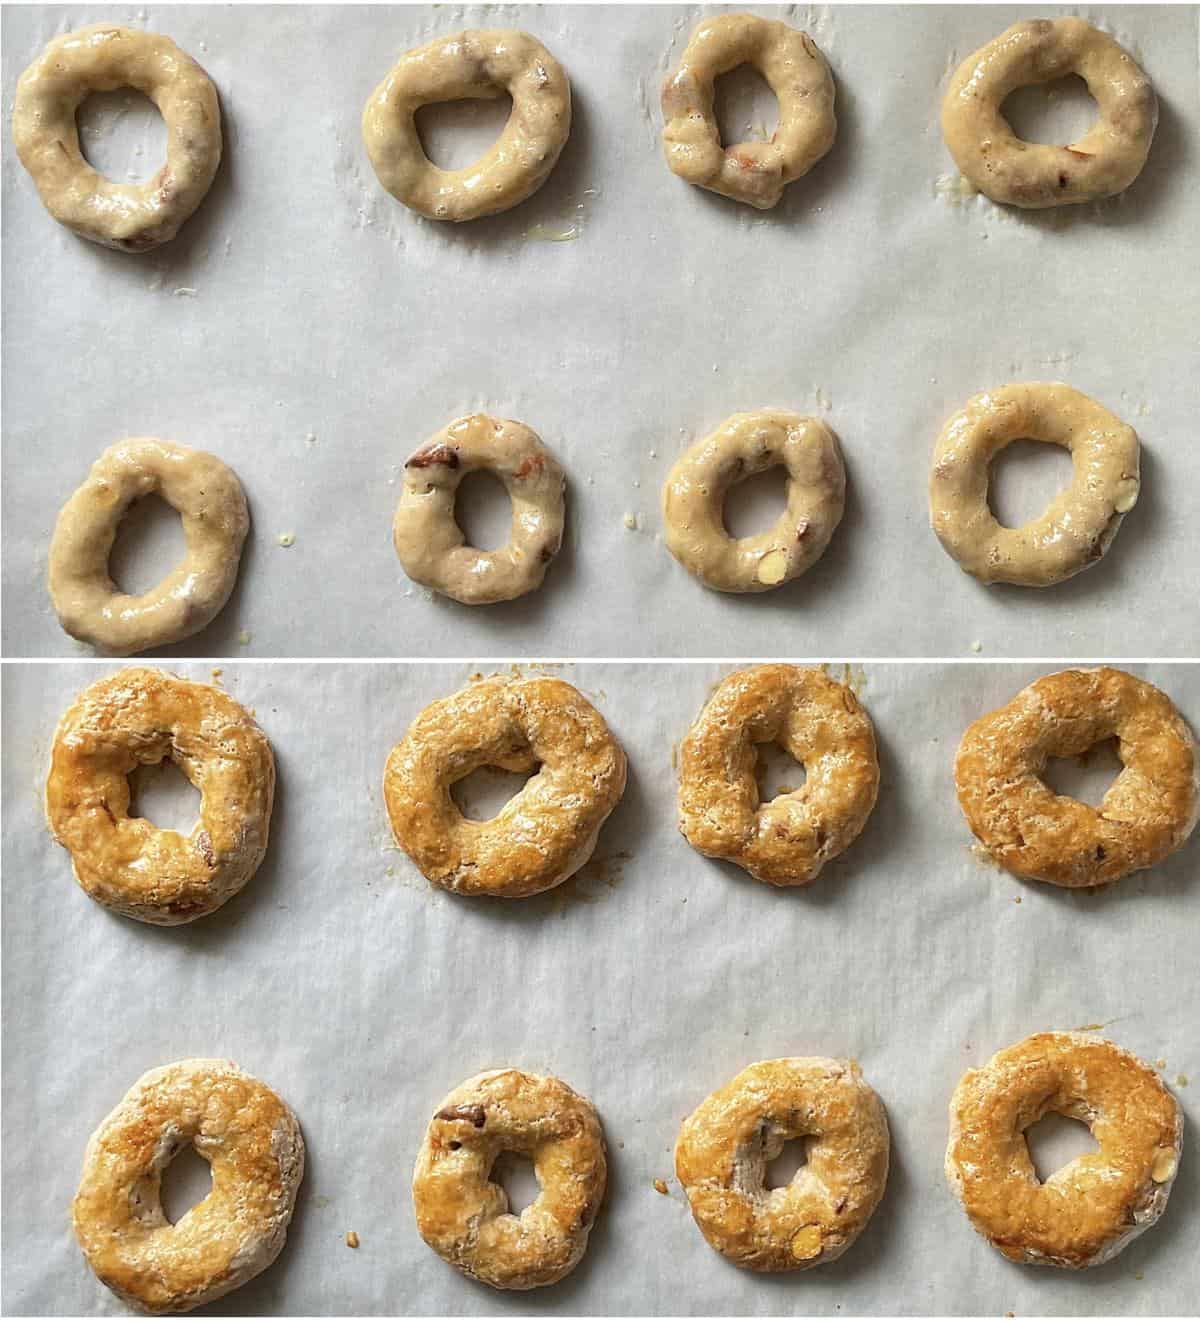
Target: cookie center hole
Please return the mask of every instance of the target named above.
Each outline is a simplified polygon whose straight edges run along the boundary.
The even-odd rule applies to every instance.
[[[723,519],[726,531],[733,538],[740,539],[768,531],[783,515],[787,507],[787,472],[781,464],[761,471],[733,484],[727,493],[723,510]]]
[[[1039,517],[1058,494],[1070,485],[1072,478],[1072,463],[1069,451],[1058,445],[1022,439],[1010,444],[995,457],[989,472],[988,502],[994,517],[1004,527],[1019,528]]]
[[[195,1206],[208,1196],[212,1187],[211,1168],[189,1142],[172,1160],[163,1172],[160,1187],[160,1198],[164,1214],[171,1224],[175,1224]]]
[[[202,796],[172,760],[165,758],[156,764],[140,764],[129,774],[130,798],[129,815],[147,820],[158,829],[173,830],[187,836],[198,823]]]
[[[1069,1117],[1051,1112],[1025,1130],[1026,1144],[1039,1182],[1044,1183],[1054,1174],[1079,1156],[1099,1149],[1086,1124]]]
[[[746,142],[768,141],[778,128],[778,103],[774,93],[764,78],[752,65],[744,64],[715,79],[713,108],[723,146]]]
[[[426,105],[419,108],[413,118],[426,157],[441,169],[456,170],[467,168],[479,160],[501,135],[512,110],[512,98],[507,93],[494,98],[474,98]]]
[[[461,814],[469,820],[486,821],[493,819],[518,794],[535,771],[526,773],[512,772],[499,767],[486,766],[476,769],[450,786],[450,794]]]
[[[806,769],[784,748],[776,743],[763,743],[756,746],[757,760],[755,772],[760,802],[768,802],[783,794],[794,792],[806,783]]]
[[[502,480],[484,469],[466,475],[458,487],[455,506],[455,517],[470,547],[485,551],[494,550],[505,545],[510,539],[512,527],[512,512],[511,501]]]
[[[180,517],[177,512],[157,495],[149,495],[135,502],[122,518],[109,557],[109,575],[122,593],[137,596],[149,591],[177,566],[186,556],[186,542]]]
[[[1118,752],[1118,741],[1113,737],[1093,745],[1079,757],[1053,758],[1048,760],[1040,778],[1056,795],[1072,798],[1097,808],[1123,768]]]
[[[1075,74],[1046,83],[1034,84],[1015,89],[1003,102],[1001,111],[1016,135],[1025,142],[1071,145],[1087,134],[1098,115],[1098,106],[1090,94],[1085,80]]]
[[[519,1215],[540,1196],[541,1189],[532,1160],[523,1154],[505,1151],[496,1158],[489,1176],[490,1181],[500,1186],[507,1196],[509,1214]]]
[[[766,1163],[764,1171],[764,1188],[770,1190],[787,1186],[807,1163],[809,1139],[801,1137],[786,1141],[778,1155]]]
[[[130,87],[107,92],[92,93],[77,109],[76,120],[82,154],[92,167],[112,182],[122,184],[146,182],[166,160],[167,136],[165,123],[155,104],[142,93]]]

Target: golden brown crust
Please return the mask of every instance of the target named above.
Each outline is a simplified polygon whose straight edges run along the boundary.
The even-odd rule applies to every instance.
[[[879,776],[873,725],[851,689],[817,670],[773,663],[738,671],[720,682],[681,746],[679,796],[680,830],[697,851],[736,863],[758,879],[779,887],[812,882],[826,862],[842,853],[860,833],[875,803]],[[755,774],[758,743],[776,742],[805,767],[806,781],[803,787],[762,804]]]
[[[1034,209],[1098,200],[1122,191],[1136,179],[1146,160],[1157,122],[1157,101],[1150,80],[1131,57],[1112,37],[1077,17],[1020,21],[966,58],[954,74],[942,105],[943,137],[960,170],[973,186],[997,202]],[[1082,77],[1099,109],[1099,116],[1082,140],[1067,146],[1027,142],[1017,137],[1001,111],[1005,98],[1018,87],[1052,81],[1073,74]]]
[[[81,1181],[71,1209],[78,1244],[98,1278],[126,1302],[153,1314],[184,1312],[223,1296],[267,1268],[282,1249],[304,1167],[304,1144],[295,1115],[274,1091],[225,1060],[189,1059],[146,1072],[101,1124],[88,1142]],[[162,1172],[181,1148],[190,1143],[212,1168],[212,1191],[173,1225],[167,1220],[159,1198]]]
[[[43,204],[55,219],[86,239],[124,251],[143,252],[171,239],[202,201],[218,168],[222,148],[220,112],[215,88],[201,67],[166,36],[102,22],[55,38],[19,79],[13,111],[13,137],[21,161],[37,185]],[[91,93],[129,86],[142,92],[157,105],[167,129],[167,162],[152,179],[142,184],[118,184],[103,177],[84,160],[77,133],[76,110]]]
[[[1002,582],[1037,587],[1055,584],[1097,563],[1114,539],[1125,515],[1134,507],[1140,492],[1140,450],[1136,432],[1096,401],[1061,382],[1016,383],[976,395],[946,423],[936,445],[929,486],[931,526],[945,550],[967,572],[986,583]],[[1072,454],[1073,478],[1038,517],[1015,529],[999,524],[988,505],[990,463],[1010,443],[1024,438],[1060,446]]]
[[[428,1128],[414,1170],[413,1199],[418,1229],[426,1243],[451,1265],[495,1288],[524,1290],[554,1283],[570,1272],[582,1257],[606,1187],[606,1160],[603,1133],[594,1106],[557,1078],[506,1069],[484,1072],[463,1083],[444,1099]],[[530,1157],[540,1186],[539,1196],[518,1215],[509,1214],[505,1190],[488,1179],[495,1159],[506,1150]]]
[[[812,1058],[790,1058],[754,1063],[709,1097],[683,1122],[676,1145],[676,1173],[687,1194],[695,1221],[711,1246],[738,1266],[757,1271],[803,1270],[837,1259],[861,1233],[882,1197],[889,1165],[889,1133],[884,1107],[853,1061]],[[786,1187],[766,1189],[765,1168],[789,1139],[809,1138],[806,1161]]]
[[[515,599],[537,588],[561,545],[565,518],[565,472],[535,432],[520,422],[478,414],[457,418],[420,447],[406,462],[403,491],[394,516],[393,545],[410,578],[467,605],[486,604]],[[460,482],[469,472],[489,470],[504,483],[512,505],[511,536],[505,546],[488,552],[468,545],[455,516],[455,500]]]
[[[571,123],[571,92],[566,72],[540,42],[520,30],[463,30],[406,52],[371,96],[362,115],[362,134],[373,168],[382,185],[403,204],[432,219],[461,222],[506,211],[535,193],[549,176],[568,137]],[[423,105],[460,99],[495,98],[507,93],[512,97],[512,114],[498,140],[480,159],[462,170],[443,170],[427,159],[414,121],[415,112]]]
[[[600,828],[623,794],[626,780],[626,757],[601,715],[573,686],[555,678],[491,678],[474,684],[425,708],[390,754],[384,773],[384,796],[395,840],[431,882],[460,893],[522,898],[558,885],[581,867],[592,854]],[[490,765],[517,772],[537,771],[493,819],[481,822],[464,819],[450,795],[450,786],[476,769]]]
[[[669,169],[688,182],[761,209],[772,208],[781,198],[785,185],[806,174],[830,149],[836,136],[835,89],[829,66],[811,37],[785,24],[743,12],[710,17],[697,25],[680,60],[663,85],[661,99],[664,122],[662,137]],[[742,142],[724,148],[714,110],[715,79],[745,63],[754,67],[773,89],[779,105],[777,129],[768,142]]]
[[[246,884],[261,862],[267,847],[275,777],[271,744],[247,711],[218,687],[185,681],[158,669],[128,668],[88,686],[63,716],[54,736],[45,800],[47,822],[55,839],[70,851],[76,879],[92,899],[124,915],[159,925],[181,924],[214,911]],[[127,777],[139,764],[154,764],[166,757],[171,758],[201,794],[199,820],[187,836],[129,815],[130,789]]]
[[[807,571],[823,554],[843,515],[846,479],[839,443],[832,430],[821,421],[783,410],[767,409],[731,415],[716,431],[693,444],[675,463],[663,487],[662,504],[666,545],[673,556],[709,589],[731,592],[763,592],[777,587]],[[779,464],[787,472],[787,507],[768,531],[742,538],[731,538],[724,525],[723,503],[730,488],[739,481]]]
[[[1079,1269],[1107,1261],[1158,1219],[1165,1207],[1181,1153],[1183,1118],[1177,1102],[1153,1070],[1130,1053],[1101,1038],[1078,1032],[1036,1034],[996,1054],[985,1067],[965,1073],[950,1102],[950,1137],[946,1155],[946,1175],[975,1229],[1011,1261]],[[1030,1157],[1024,1131],[1050,1111],[1087,1123],[1099,1150],[1079,1156],[1040,1184]]]
[[[954,765],[958,799],[971,829],[994,861],[1015,875],[1068,887],[1100,886],[1160,862],[1183,845],[1194,828],[1200,808],[1200,785],[1192,733],[1168,697],[1154,686],[1125,672],[1105,667],[1086,670],[1073,669],[1046,676],[1022,690],[1009,703],[972,723],[962,738]],[[1079,756],[1096,743],[1115,736],[1123,769],[1097,808],[1055,793],[1041,779],[1048,758]]]

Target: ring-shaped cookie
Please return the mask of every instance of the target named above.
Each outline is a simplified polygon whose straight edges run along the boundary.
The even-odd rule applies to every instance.
[[[772,663],[734,672],[717,686],[681,745],[679,764],[679,829],[698,852],[733,862],[760,880],[779,887],[806,884],[816,878],[824,864],[842,853],[860,833],[874,805],[880,781],[873,724],[848,685],[833,680],[819,670]],[[756,773],[758,744],[776,743],[804,766],[806,781],[800,788],[762,803]]]
[[[522,30],[464,30],[405,53],[368,100],[362,118],[362,135],[373,167],[382,186],[406,206],[431,219],[463,222],[509,210],[536,192],[549,176],[568,137],[571,121],[571,89],[565,71],[540,42]],[[497,98],[507,92],[512,100],[512,113],[498,140],[477,162],[461,170],[442,170],[426,157],[415,122],[415,112],[424,105],[463,99]]]
[[[541,586],[548,565],[561,546],[565,520],[565,476],[562,467],[533,430],[519,422],[476,414],[456,419],[417,450],[405,464],[403,489],[393,522],[393,543],[407,575],[414,580],[468,606],[513,600]],[[512,504],[511,537],[505,546],[488,552],[468,545],[454,514],[458,486],[469,472],[488,470],[503,482]]]
[[[387,812],[396,841],[430,882],[462,894],[525,897],[558,885],[585,864],[595,848],[599,830],[623,794],[626,780],[626,757],[601,715],[578,690],[561,680],[541,677],[524,679],[493,678],[477,682],[424,708],[388,757],[383,784]],[[450,795],[451,785],[484,765],[533,775],[492,820],[465,819]]]
[[[826,60],[810,37],[782,22],[737,12],[707,19],[696,27],[679,62],[662,86],[661,101],[664,124],[662,136],[668,167],[685,181],[763,210],[777,205],[786,185],[806,174],[832,147],[836,134],[833,78]],[[773,90],[778,103],[778,127],[769,141],[742,142],[724,148],[714,109],[715,79],[746,63],[757,70]]]
[[[1136,432],[1097,402],[1062,383],[1016,383],[976,395],[946,423],[935,447],[929,487],[931,524],[941,544],[962,569],[987,584],[999,582],[1039,587],[1061,582],[1096,563],[1103,556],[1139,495],[1139,444]],[[988,505],[989,464],[1006,446],[1022,438],[1062,446],[1072,455],[1073,479],[1037,518],[1016,529],[999,524]]]
[[[976,720],[964,733],[954,764],[958,799],[970,827],[990,857],[1014,875],[1072,888],[1103,885],[1159,863],[1185,843],[1200,816],[1200,780],[1193,734],[1171,700],[1154,686],[1118,669],[1068,670],[1045,676],[1022,690],[1006,705]],[[1041,778],[1049,757],[1079,757],[1096,743],[1115,737],[1123,768],[1097,807],[1055,793]]]
[[[802,1271],[837,1259],[862,1232],[883,1195],[888,1172],[890,1141],[885,1109],[854,1061],[819,1058],[787,1058],[754,1063],[704,1100],[682,1124],[675,1148],[676,1173],[688,1197],[693,1217],[708,1243],[736,1265],[755,1271]],[[786,1186],[770,1189],[765,1186],[766,1167],[788,1141],[807,1138],[806,1160]]]
[[[248,712],[218,687],[181,680],[159,669],[129,668],[91,684],[64,714],[55,732],[45,794],[46,819],[53,837],[70,852],[75,876],[89,897],[117,912],[155,925],[176,925],[213,912],[240,890],[255,873],[267,849],[275,776],[271,744]],[[157,827],[144,818],[130,816],[129,774],[139,765],[155,764],[169,757],[202,795],[197,823],[188,835]]]
[[[244,494],[235,472],[212,454],[154,438],[128,438],[109,447],[93,465],[85,482],[74,492],[58,516],[48,555],[48,587],[59,622],[67,633],[111,654],[126,655],[187,638],[207,626],[225,605],[234,586],[250,519]],[[153,588],[135,597],[121,592],[110,576],[107,562],[122,519],[134,501],[156,494],[180,514],[187,547],[184,561]]]
[[[424,1241],[446,1261],[473,1278],[499,1289],[525,1290],[551,1284],[568,1274],[582,1257],[606,1188],[606,1150],[600,1121],[592,1104],[557,1078],[507,1068],[484,1072],[459,1085],[444,1100],[428,1126],[416,1163],[412,1190],[417,1226]],[[541,1192],[520,1214],[512,1215],[504,1188],[489,1179],[496,1158],[507,1150],[531,1159]]]
[[[266,1269],[282,1250],[304,1169],[305,1148],[298,1121],[289,1107],[274,1091],[226,1060],[186,1059],[145,1073],[92,1135],[86,1149],[81,1180],[71,1208],[75,1234],[88,1263],[100,1280],[126,1303],[152,1314],[185,1312],[226,1295]],[[189,1145],[211,1166],[212,1191],[172,1225],[159,1198],[163,1172],[180,1150]]]
[[[955,71],[941,107],[943,137],[962,175],[993,201],[1031,209],[1094,201],[1124,191],[1136,178],[1145,164],[1157,122],[1157,100],[1150,80],[1125,49],[1110,36],[1077,17],[1020,21],[970,55]],[[1100,111],[1097,119],[1083,138],[1068,146],[1029,142],[1017,137],[1002,112],[1003,101],[1019,87],[1053,81],[1072,74],[1081,76]]]
[[[841,519],[844,508],[846,477],[837,437],[822,421],[781,410],[762,410],[731,415],[714,433],[694,443],[675,463],[663,488],[662,503],[666,544],[672,555],[691,573],[712,590],[743,593],[768,591],[802,574],[821,557]],[[787,507],[768,531],[735,540],[724,526],[723,504],[731,485],[780,464],[787,471]]]
[[[200,65],[165,36],[101,22],[55,38],[19,79],[13,111],[13,135],[18,155],[37,186],[43,204],[55,219],[82,237],[106,246],[132,252],[146,251],[172,239],[202,201],[218,169],[222,148],[221,121],[216,89]],[[138,184],[112,182],[89,165],[81,152],[75,112],[91,93],[134,87],[154,102],[166,124],[166,164],[148,181]]]
[[[946,1176],[976,1231],[1013,1262],[1079,1269],[1105,1263],[1157,1221],[1165,1208],[1180,1158],[1184,1120],[1179,1105],[1151,1067],[1107,1040],[1081,1032],[1038,1033],[997,1053],[984,1067],[964,1074],[950,1102],[950,1133],[945,1162]],[[1025,1131],[1051,1111],[1085,1123],[1099,1149],[1079,1156],[1040,1183],[1029,1153]]]

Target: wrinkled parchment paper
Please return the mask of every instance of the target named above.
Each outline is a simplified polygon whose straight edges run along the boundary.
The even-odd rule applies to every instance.
[[[955,64],[1028,10],[1020,7],[755,7],[808,29],[829,58],[837,80],[838,139],[829,156],[764,214],[680,182],[661,159],[658,88],[704,10],[694,6],[5,7],[2,89],[9,107],[18,75],[52,35],[101,17],[167,32],[207,68],[221,92],[227,153],[212,192],[175,242],[142,257],[107,251],[76,238],[49,219],[4,133],[4,654],[79,655],[53,618],[43,580],[55,514],[101,450],[124,434],[157,434],[218,453],[244,480],[254,527],[233,601],[205,632],[170,649],[177,655],[326,656],[880,656],[1033,655],[1196,655],[1198,306],[1200,301],[1200,169],[1196,7],[1084,6],[1074,11],[1110,27],[1152,74],[1163,112],[1147,168],[1123,198],[1032,215],[962,196],[937,123],[940,98]],[[941,423],[975,392],[1011,381],[1059,378],[1094,396],[1137,428],[1144,442],[1142,497],[1103,563],[1055,589],[985,588],[959,571],[928,530],[927,467]],[[531,29],[567,67],[575,95],[572,136],[548,184],[528,203],[499,217],[455,228],[417,218],[381,189],[363,150],[358,121],[367,97],[402,51],[468,25]],[[823,416],[842,437],[850,480],[846,519],[819,565],[786,589],[746,598],[708,593],[672,560],[661,541],[660,488],[676,456],[733,412],[769,405]],[[430,595],[407,580],[391,546],[390,527],[406,456],[451,418],[476,409],[522,419],[540,433],[569,471],[567,541],[540,591],[513,604],[472,609]],[[161,134],[115,150],[131,119],[117,110],[96,123],[88,145],[118,169],[156,164]],[[1032,517],[1070,470],[1063,455],[1000,464],[1005,484],[1037,487],[1015,512]],[[421,122],[442,149],[471,130],[471,114],[439,110]],[[139,589],[172,563],[176,542],[143,536]],[[759,103],[728,130],[741,137],[770,130]],[[739,495],[760,510],[740,531],[768,525],[776,506]],[[1068,141],[1087,119],[1051,129]]]
[[[256,713],[278,756],[279,783],[268,859],[246,889],[216,914],[183,928],[157,929],[106,913],[73,884],[67,855],[45,833],[39,798],[54,725],[75,694],[101,671],[78,663],[4,668],[3,1103],[3,1305],[6,1312],[117,1314],[123,1309],[92,1277],[74,1243],[67,1216],[88,1134],[144,1070],[187,1055],[226,1055],[276,1088],[298,1112],[310,1157],[286,1251],[269,1271],[213,1308],[227,1313],[674,1314],[1183,1314],[1200,1298],[1197,996],[1198,844],[1100,894],[1020,882],[977,860],[953,793],[952,756],[965,726],[1039,675],[1037,667],[869,665],[849,671],[880,736],[882,782],[878,805],[860,839],[808,889],[778,892],[693,852],[675,829],[673,751],[725,666],[574,666],[555,669],[597,703],[629,754],[630,785],[583,874],[554,892],[528,901],[472,901],[432,890],[391,842],[379,785],[387,753],[425,703],[465,685],[475,666],[225,665],[221,682]],[[942,1179],[947,1102],[961,1073],[1033,1031],[1091,1024],[1161,1068],[1189,1116],[1181,1171],[1164,1218],[1109,1265],[1079,1274],[1010,1265],[974,1234]],[[725,1263],[700,1237],[674,1178],[672,1150],[680,1119],[748,1062],[791,1054],[855,1056],[888,1108],[893,1144],[888,1192],[862,1238],[834,1265],[789,1277],[753,1276]],[[604,1122],[611,1163],[610,1191],[582,1265],[561,1285],[529,1294],[501,1294],[466,1280],[425,1247],[414,1229],[408,1182],[425,1126],[446,1091],[479,1069],[509,1064],[555,1073],[595,1101]],[[1200,667],[1164,665],[1137,669],[1172,695],[1194,727],[1200,723]]]

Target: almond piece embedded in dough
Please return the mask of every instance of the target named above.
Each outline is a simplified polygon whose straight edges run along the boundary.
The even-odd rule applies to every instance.
[[[766,585],[777,585],[784,580],[787,570],[787,556],[785,551],[777,549],[766,554],[759,563],[756,574],[759,581]]]

